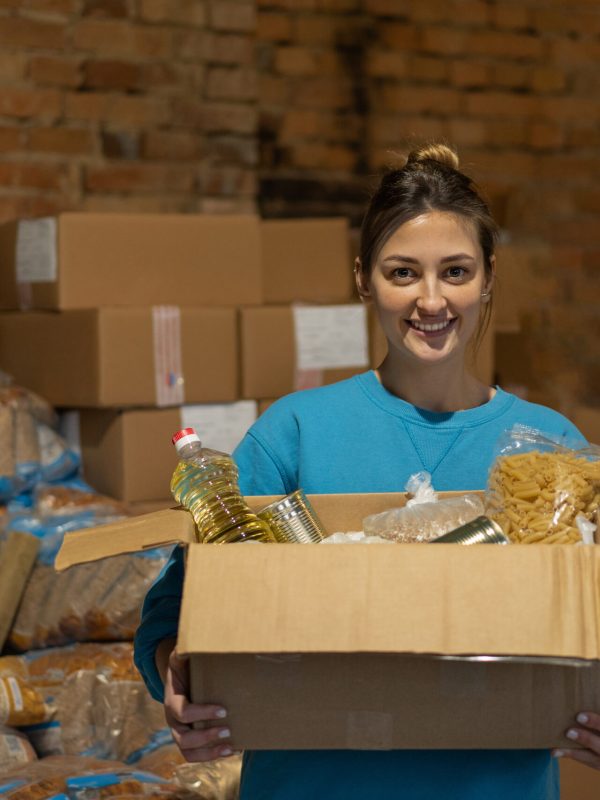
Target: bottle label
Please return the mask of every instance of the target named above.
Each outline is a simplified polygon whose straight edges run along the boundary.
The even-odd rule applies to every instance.
[[[181,405],[184,401],[184,379],[182,371],[181,344],[181,320],[180,309],[175,306],[152,306],[156,400],[158,406]]]

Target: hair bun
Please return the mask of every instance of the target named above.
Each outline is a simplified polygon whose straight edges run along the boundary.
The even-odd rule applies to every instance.
[[[425,161],[436,161],[447,167],[457,170],[459,166],[459,159],[457,153],[447,145],[438,143],[425,145],[410,152],[407,159],[407,166],[421,163]]]

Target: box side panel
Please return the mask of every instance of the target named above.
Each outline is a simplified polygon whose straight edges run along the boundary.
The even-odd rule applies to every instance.
[[[184,395],[186,403],[210,403],[233,402],[239,398],[238,373],[238,351],[237,312],[233,309],[220,308],[208,309],[181,309],[181,351],[184,380]]]
[[[97,378],[98,356],[95,313],[91,311],[72,311],[67,313],[37,312],[8,313],[0,317],[0,366],[15,378],[16,382],[38,393],[54,405],[67,407],[92,406],[98,402],[98,385]]]
[[[79,412],[80,440],[84,477],[97,491],[122,500],[124,484],[123,457],[123,435],[119,412],[110,410],[82,409]]]
[[[154,346],[151,309],[143,308],[121,309],[99,309],[100,351],[99,367],[101,392],[98,405],[105,407],[115,407],[141,405],[156,405]]]
[[[91,214],[73,214],[62,215],[59,249],[62,288],[61,303],[63,308],[168,304],[189,306],[259,304],[262,298],[260,263],[260,235],[258,218],[250,215]]]
[[[164,506],[174,503],[170,494],[170,480],[177,463],[176,451],[171,442],[172,435],[180,426],[180,413],[178,408],[155,410],[123,411],[120,418],[122,431],[122,467],[124,478],[121,499],[134,502],[164,500]]]
[[[286,306],[273,306],[275,307],[247,308],[241,310],[242,397],[246,399],[256,399],[282,396],[294,390],[295,354],[293,319],[290,307]]]
[[[584,701],[600,702],[599,665],[582,668],[503,663],[478,663],[378,654],[322,654],[281,657],[247,655],[195,656],[191,657],[192,701],[224,704],[227,709],[235,749],[487,749],[548,748],[568,745],[564,733]]]
[[[289,303],[296,302],[323,303],[350,302],[353,298],[353,276],[347,219],[268,220],[261,223],[263,258],[264,293],[266,303]]]

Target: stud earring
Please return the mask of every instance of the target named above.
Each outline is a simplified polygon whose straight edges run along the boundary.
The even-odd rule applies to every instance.
[[[490,296],[490,292],[485,292],[481,293],[481,295],[482,298]]]

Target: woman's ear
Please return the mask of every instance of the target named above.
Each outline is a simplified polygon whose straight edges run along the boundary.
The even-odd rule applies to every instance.
[[[496,258],[493,254],[490,258],[490,266],[491,268],[490,275],[485,277],[486,278],[482,295],[484,302],[488,302],[492,293],[493,287],[495,282],[496,270]]]
[[[358,293],[361,300],[366,301],[370,300],[369,280],[363,271],[360,258],[356,257],[354,265],[354,274]]]

